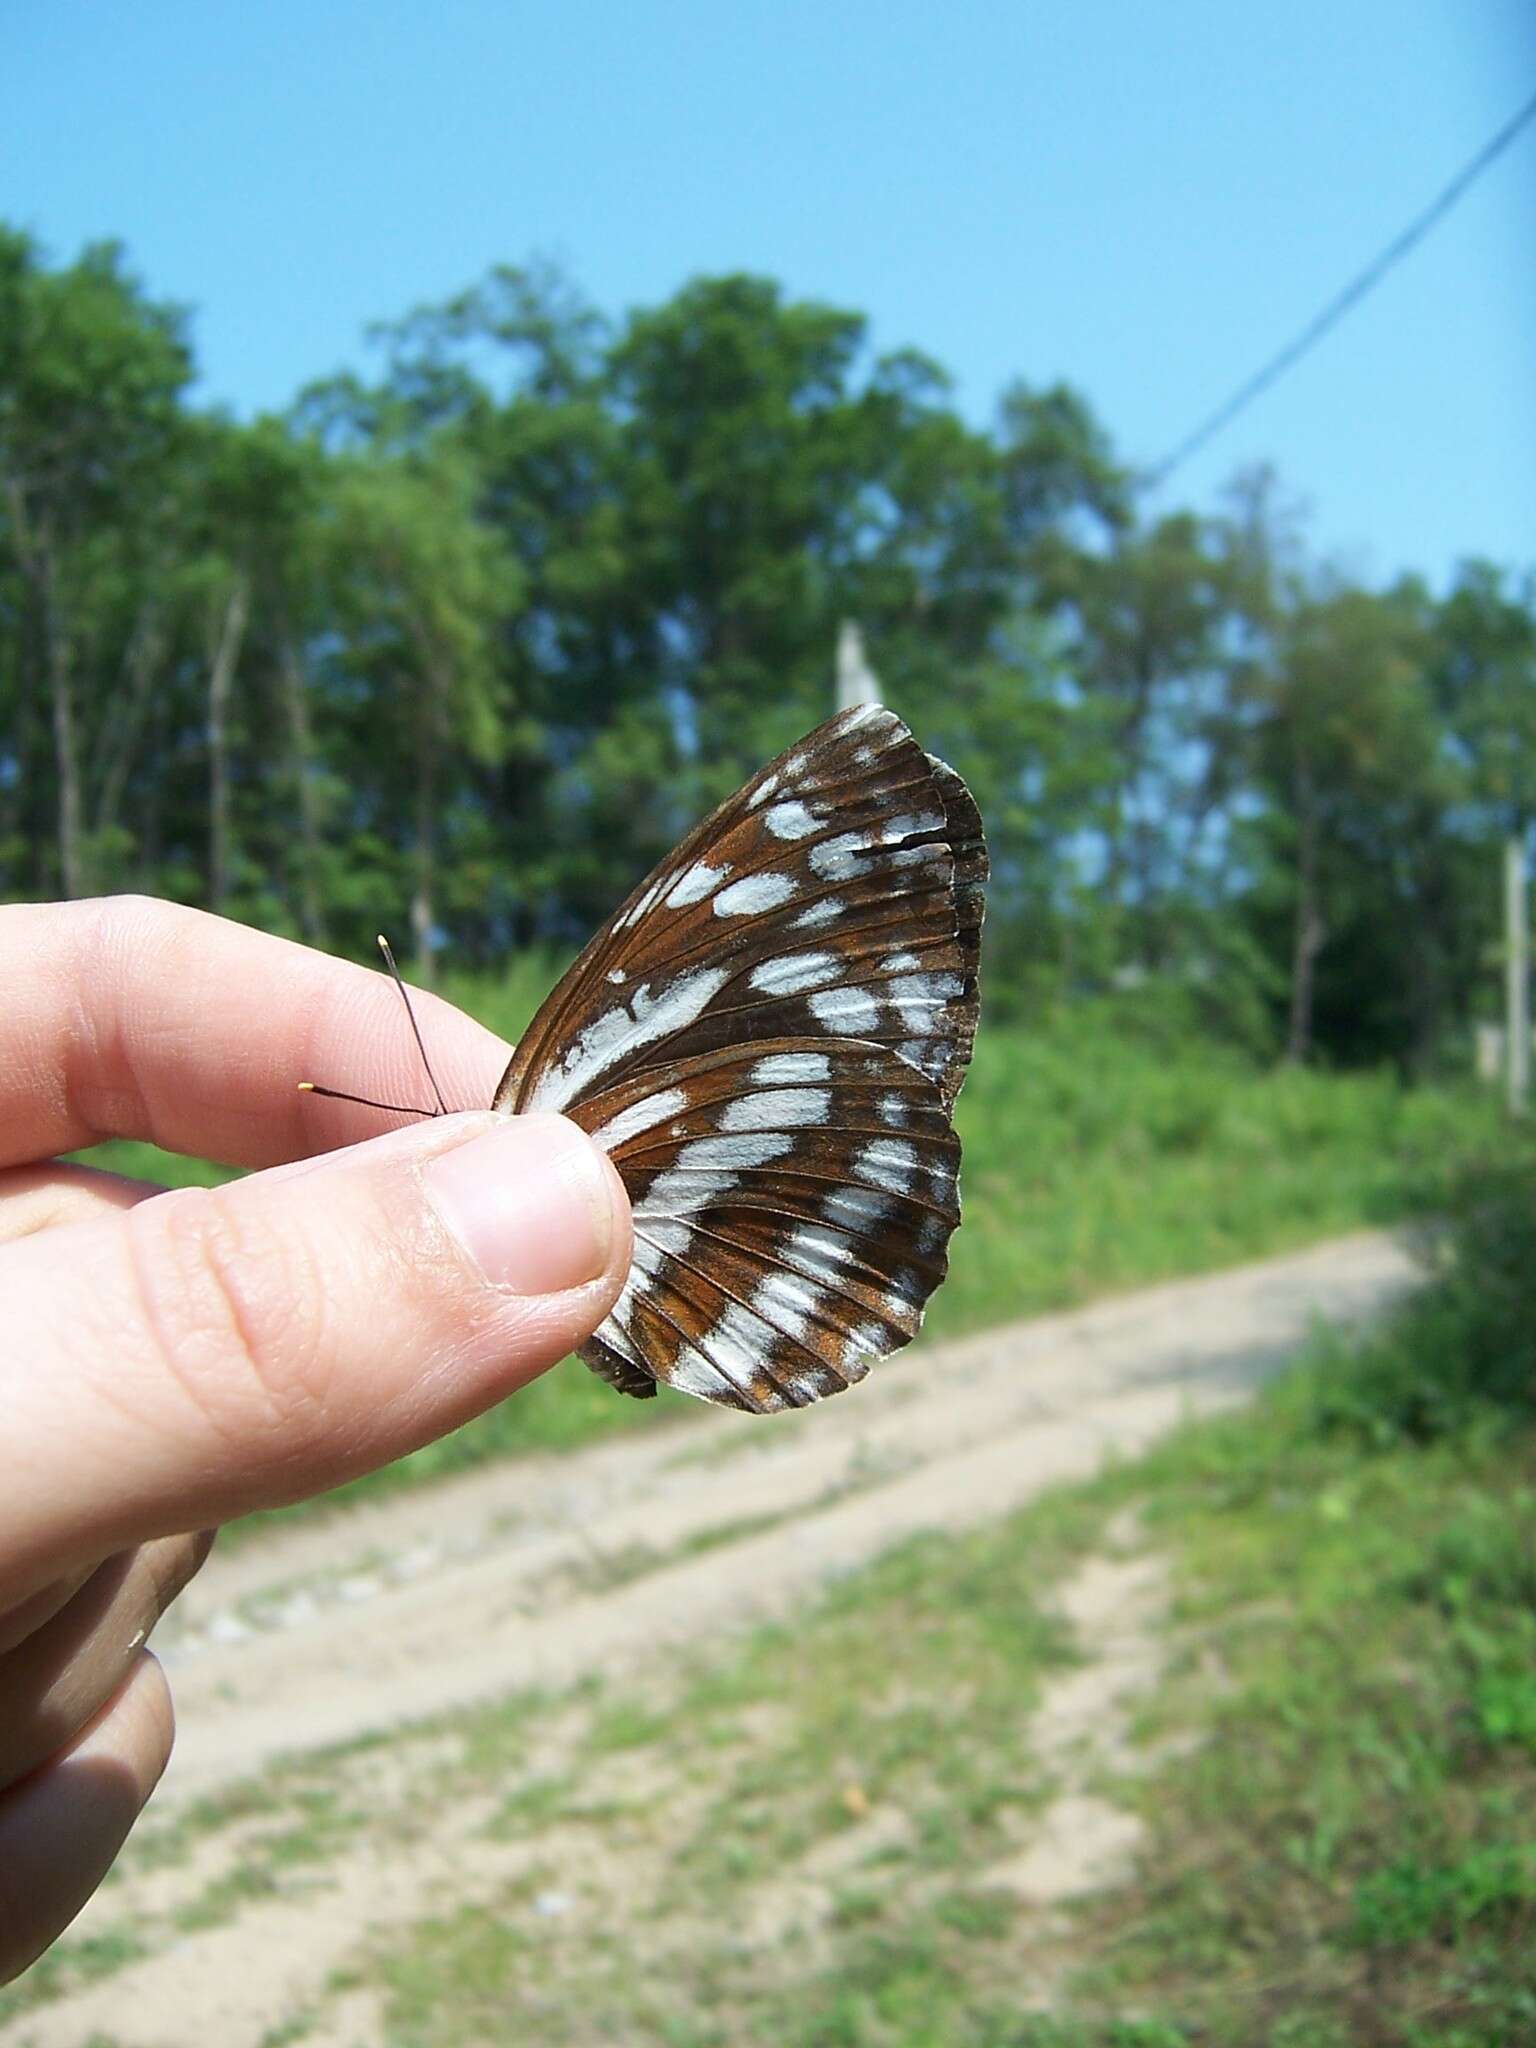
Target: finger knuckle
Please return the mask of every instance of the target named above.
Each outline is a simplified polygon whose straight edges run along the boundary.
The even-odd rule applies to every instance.
[[[324,1296],[300,1240],[244,1213],[219,1190],[183,1190],[136,1209],[127,1220],[144,1323],[159,1360],[199,1415],[221,1437],[255,1451],[266,1438],[280,1444],[324,1407]]]
[[[143,1547],[141,1558],[149,1579],[150,1602],[153,1614],[157,1618],[165,1612],[196,1575],[206,1560],[213,1542],[213,1532],[206,1531],[159,1540]]]

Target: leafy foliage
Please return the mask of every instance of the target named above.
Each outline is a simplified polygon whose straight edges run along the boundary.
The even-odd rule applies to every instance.
[[[998,1011],[1127,985],[1180,1001],[1250,1050],[1429,1070],[1457,1047],[1496,965],[1496,843],[1536,812],[1536,584],[1477,562],[1437,601],[1412,577],[1376,592],[1311,564],[1272,476],[1241,478],[1220,516],[1143,513],[1132,481],[1081,393],[1012,382],[987,432],[961,418],[941,367],[910,348],[878,355],[857,311],[791,298],[760,276],[712,276],[611,323],[550,267],[498,267],[476,286],[373,331],[377,373],[316,383],[283,416],[239,424],[195,407],[186,317],[153,298],[107,245],[57,267],[24,233],[0,230],[0,893],[18,897],[142,887],[360,953],[391,906],[409,901],[418,972],[490,964],[516,945],[577,943],[702,810],[826,712],[838,622],[858,618],[891,701],[977,788],[996,855],[989,983]]]
[[[1182,1007],[1158,1013],[1126,999],[1118,1017],[1112,1005],[1066,1004],[1025,1030],[1003,1026],[982,1032],[956,1118],[965,1151],[965,1224],[954,1240],[950,1276],[933,1301],[927,1329],[942,1338],[1094,1296],[1287,1248],[1363,1224],[1392,1222],[1419,1211],[1445,1188],[1447,1155],[1492,1140],[1495,1105],[1470,1091],[1406,1087],[1390,1073],[1346,1076],[1261,1067],[1228,1046],[1194,1034]],[[667,1396],[651,1404],[623,1401],[572,1360],[448,1438],[346,1488],[348,1498],[418,1483],[504,1455],[569,1447],[604,1433],[697,1415],[701,1404]],[[557,961],[526,958],[498,980],[449,976],[444,991],[510,1039],[522,1029],[557,970]],[[1325,1381],[1316,1428],[1359,1435],[1389,1428],[1383,1413],[1359,1416],[1367,1365]],[[217,1170],[117,1141],[86,1154],[96,1165],[154,1180],[204,1181]],[[1421,1384],[1418,1346],[1392,1352],[1392,1372],[1408,1387]]]
[[[1493,1157],[1464,1158],[1441,1174],[1440,1216],[1424,1247],[1437,1273],[1437,1285],[1403,1322],[1395,1323],[1315,1383],[1315,1417],[1318,1430],[1384,1449],[1403,1443],[1427,1444],[1481,1420],[1496,1428],[1536,1416],[1536,1147],[1511,1137]]]

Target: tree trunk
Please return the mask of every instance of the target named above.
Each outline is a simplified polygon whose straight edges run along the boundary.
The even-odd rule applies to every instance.
[[[125,661],[125,686],[114,709],[117,716],[104,720],[90,765],[89,782],[95,793],[91,807],[92,833],[102,839],[115,828],[165,643],[158,617],[147,605],[137,621]]]
[[[1448,1006],[1448,961],[1452,958],[1455,908],[1454,885],[1440,862],[1439,820],[1431,815],[1416,819],[1411,829],[1415,846],[1427,849],[1417,887],[1409,895],[1411,925],[1406,944],[1408,975],[1406,1004],[1411,1034],[1405,1069],[1409,1078],[1422,1081],[1431,1074],[1440,1045]]]
[[[228,712],[233,680],[248,613],[248,582],[243,573],[235,574],[225,602],[217,636],[210,649],[208,697],[209,795],[209,908],[222,914],[228,897],[231,845],[228,758]]]
[[[14,869],[4,877],[7,894],[24,897],[44,894],[39,850],[47,838],[36,830],[39,794],[46,785],[36,706],[36,680],[40,668],[35,645],[36,622],[28,606],[20,606],[15,625],[15,692],[13,702],[14,724],[3,745],[9,769],[0,788],[0,841],[18,848]]]
[[[1506,1021],[1507,1101],[1512,1112],[1522,1115],[1528,1104],[1531,1065],[1530,932],[1528,921],[1526,851],[1523,834],[1511,834],[1506,841],[1504,858],[1506,945]]]
[[[325,923],[319,887],[319,830],[312,771],[312,755],[306,681],[298,652],[289,633],[282,635],[280,661],[288,730],[290,761],[295,790],[299,827],[298,895],[301,927],[306,943],[320,947],[326,943]]]
[[[433,683],[430,678],[418,686],[416,806],[415,831],[415,885],[411,908],[411,924],[417,977],[422,987],[434,987],[436,948],[434,904],[435,868],[437,734]]]
[[[88,887],[82,829],[82,809],[73,669],[73,651],[57,595],[57,565],[51,550],[45,548],[42,560],[43,625],[57,788],[57,826],[61,893],[71,899],[86,895]]]
[[[1308,1059],[1312,1047],[1316,959],[1322,947],[1326,933],[1319,906],[1319,827],[1310,775],[1303,766],[1297,772],[1294,791],[1297,809],[1297,895],[1294,928],[1288,1033],[1284,1058],[1287,1064],[1300,1065]]]

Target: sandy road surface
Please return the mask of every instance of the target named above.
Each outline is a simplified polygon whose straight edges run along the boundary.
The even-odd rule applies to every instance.
[[[1093,1472],[1108,1454],[1133,1454],[1185,1414],[1204,1414],[1241,1399],[1296,1348],[1317,1315],[1345,1323],[1375,1311],[1412,1282],[1406,1251],[1386,1235],[1360,1234],[1287,1256],[1157,1287],[920,1352],[831,1404],[770,1419],[722,1414],[573,1455],[502,1466],[223,1558],[216,1554],[157,1641],[176,1692],[180,1735],[162,1798],[206,1791],[273,1758],[528,1687],[557,1687],[688,1637],[785,1611],[829,1573],[849,1570],[915,1528],[958,1528],[1000,1515],[1052,1484]]]
[[[635,1928],[707,1795],[684,1745],[670,1765],[624,1752],[594,1755],[578,1679],[632,1670],[651,1689],[673,1682],[670,1651],[784,1612],[915,1529],[973,1526],[1147,1444],[1182,1418],[1238,1403],[1291,1354],[1318,1315],[1343,1325],[1377,1312],[1413,1283],[1409,1256],[1389,1237],[1367,1234],[923,1350],[828,1406],[768,1421],[719,1414],[567,1456],[505,1465],[215,1557],[158,1640],[178,1699],[178,1753],[145,1832],[60,1948],[58,1994],[0,2023],[0,2048],[250,2048],[300,2038],[311,2048],[390,2048],[392,2031],[378,1954],[445,1912],[486,1906],[503,1919],[510,1887],[549,1884],[521,1913],[559,1912],[572,1968],[591,1970],[590,1930],[666,1968],[654,1921]],[[1166,1651],[1159,1563],[1110,1544],[1053,1597],[1077,1638],[1082,1660],[1046,1688],[1028,1739],[1056,1781],[1057,1797],[1011,1858],[980,1878],[1017,1898],[1030,1994],[1048,2007],[1062,1966],[1060,1902],[1114,1881],[1136,1845],[1136,1823],[1095,1793],[1095,1770],[1122,1757],[1129,1705],[1159,1670]],[[452,1719],[412,1731],[409,1723],[538,1687],[548,1696],[524,1724],[533,1775],[578,1770],[587,1800],[612,1817],[596,1830],[550,1822],[509,1838],[484,1782],[452,1769],[464,1741]],[[874,1870],[901,1815],[877,1812],[747,1897],[743,1927],[764,1953],[805,1954],[827,1922],[836,1882]],[[387,1727],[400,1736],[259,1778],[257,1794],[175,1840],[187,1800],[261,1773],[263,1765]],[[307,1785],[348,1820],[314,1862],[274,1865],[284,1829],[303,1819]],[[709,1932],[674,1912],[666,1928],[686,1958]]]

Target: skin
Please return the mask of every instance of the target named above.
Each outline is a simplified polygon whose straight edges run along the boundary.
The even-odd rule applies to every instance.
[[[6,1454],[0,1501],[0,1983],[17,1975],[68,1925],[107,1870],[170,1758],[174,1722],[167,1682],[145,1639],[200,1566],[221,1521],[328,1489],[450,1430],[525,1384],[593,1331],[616,1298],[631,1257],[627,1203],[609,1162],[564,1118],[495,1118],[486,1109],[415,1123],[297,1091],[306,1077],[401,1103],[424,1099],[424,1082],[396,994],[382,976],[203,914],[136,898],[0,910],[0,1298],[6,1305],[0,1375]],[[57,1162],[56,1155],[116,1135],[259,1170],[225,1190],[174,1192]],[[417,1014],[448,1104],[488,1104],[509,1048],[448,1004],[419,995]]]

